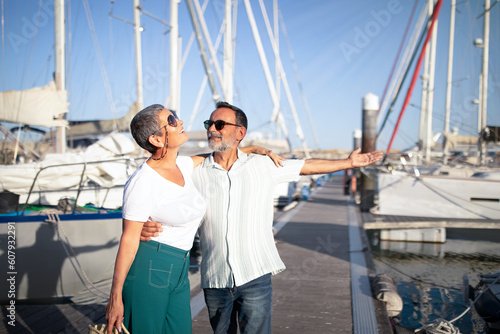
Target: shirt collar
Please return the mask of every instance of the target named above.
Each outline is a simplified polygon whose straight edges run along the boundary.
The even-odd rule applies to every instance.
[[[237,149],[237,153],[238,157],[231,168],[231,169],[240,164],[242,164],[246,162],[249,156],[239,149]],[[219,164],[214,161],[214,152],[212,152],[208,158],[204,160],[204,167],[217,167],[222,168]]]

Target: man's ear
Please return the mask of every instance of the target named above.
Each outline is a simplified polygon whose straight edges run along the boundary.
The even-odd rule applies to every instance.
[[[241,126],[241,127],[236,128],[238,129],[236,135],[236,139],[239,141],[243,140],[244,136],[245,137],[247,129]]]

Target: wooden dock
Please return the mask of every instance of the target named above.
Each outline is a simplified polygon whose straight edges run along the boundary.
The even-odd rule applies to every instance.
[[[383,304],[372,297],[368,275],[373,274],[371,257],[361,225],[362,219],[357,207],[344,195],[340,176],[331,181],[314,191],[309,200],[300,202],[297,206],[289,211],[276,215],[275,226],[279,231],[276,237],[277,248],[288,269],[273,277],[272,333],[285,333],[390,333],[389,323]],[[87,326],[91,323],[103,323],[105,306],[101,301],[93,303],[88,299],[85,304],[16,305],[16,327],[9,326],[9,311],[6,306],[2,306],[2,321],[0,333],[88,333]],[[203,294],[199,286],[199,272],[195,269],[190,276],[191,284],[191,304],[193,316],[193,334],[211,333],[206,307],[204,307]]]
[[[473,229],[500,229],[500,220],[496,219],[465,219],[451,218],[447,219],[443,218],[415,217],[407,216],[375,215],[369,212],[363,212],[360,216],[365,230],[372,229],[400,229],[423,228],[440,228]]]

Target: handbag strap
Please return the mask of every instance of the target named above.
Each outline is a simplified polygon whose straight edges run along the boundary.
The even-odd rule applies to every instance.
[[[89,333],[94,333],[105,334],[107,333],[106,328],[107,330],[107,324],[99,325],[93,325],[89,324]],[[130,333],[124,325],[122,323],[122,329],[125,334],[130,334]],[[119,333],[117,329],[115,328],[114,327],[113,334],[118,333]],[[100,329],[97,327],[101,327]]]

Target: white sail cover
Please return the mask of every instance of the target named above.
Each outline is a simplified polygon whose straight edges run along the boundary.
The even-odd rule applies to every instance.
[[[0,121],[47,127],[60,126],[67,126],[67,121],[62,119],[56,119],[59,115],[68,112],[67,91],[64,90],[60,91],[56,89],[55,81],[51,81],[48,85],[21,91],[9,91],[0,93]]]
[[[38,179],[33,188],[34,191],[50,191],[66,189],[77,186],[90,180],[104,187],[111,187],[124,184],[130,175],[129,164],[125,161],[113,161],[113,159],[124,158],[126,154],[132,153],[135,149],[133,141],[123,134],[114,133],[87,147],[86,151],[75,153],[49,154],[40,162],[12,165],[0,165],[0,191],[7,190],[22,195],[28,193],[36,175]],[[85,175],[82,181],[82,172],[85,166]],[[48,166],[59,166],[45,169]],[[44,169],[41,173],[37,175],[41,169]],[[83,162],[89,163],[86,167]],[[97,160],[102,162],[94,164]],[[76,163],[82,163],[79,165],[72,165]]]

